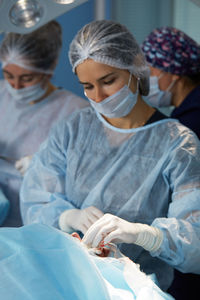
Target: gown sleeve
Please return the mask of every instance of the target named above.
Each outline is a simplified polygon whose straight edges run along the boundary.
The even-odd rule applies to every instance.
[[[24,224],[36,223],[40,223],[53,226],[58,228],[58,220],[61,213],[67,209],[73,209],[74,205],[67,199],[65,191],[65,181],[67,169],[66,158],[66,154],[69,135],[66,129],[65,122],[59,122],[52,130],[48,138],[41,146],[39,151],[34,156],[30,165],[30,166],[25,174],[20,193],[20,207],[22,218]]]
[[[152,256],[156,256],[163,260],[175,268],[184,273],[195,273],[200,274],[200,222],[200,147],[198,139],[192,134],[184,138],[180,138],[180,143],[177,143],[170,153],[167,166],[164,170],[163,175],[170,185],[171,191],[171,200],[169,205],[167,218],[156,218],[151,225],[161,229],[164,234],[164,240],[159,250],[151,254]]]

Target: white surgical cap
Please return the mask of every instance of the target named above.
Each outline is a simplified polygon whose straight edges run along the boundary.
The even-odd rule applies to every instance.
[[[6,34],[1,44],[0,49],[0,59],[3,68],[9,64],[14,64],[24,68],[30,70],[43,73],[52,74],[54,70],[57,63],[58,58],[62,44],[62,33],[60,25],[55,21],[51,21],[37,30],[34,31],[28,34],[24,34],[10,33]]]
[[[75,72],[76,67],[85,60],[89,58],[97,62],[121,69],[127,69],[135,76],[140,79],[140,93],[147,96],[149,89],[149,68],[142,52],[138,44],[133,36],[125,26],[113,21],[107,20],[102,20],[100,21],[94,21],[84,26],[77,34],[70,45],[69,54],[69,59],[72,66],[73,72]]]

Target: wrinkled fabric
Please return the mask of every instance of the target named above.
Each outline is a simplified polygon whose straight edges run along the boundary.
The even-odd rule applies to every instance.
[[[3,226],[20,226],[22,223],[18,208],[19,202],[18,195],[20,186],[22,181],[21,173],[16,170],[14,165],[15,161],[20,159],[25,156],[34,154],[38,149],[40,145],[46,138],[53,123],[60,119],[64,118],[74,111],[89,104],[79,97],[69,92],[62,89],[57,89],[42,101],[38,102],[33,105],[16,103],[16,101],[10,96],[5,87],[5,81],[1,79],[0,84],[0,112],[1,110],[0,125],[0,185],[3,186],[3,191],[10,202],[11,206],[10,212]],[[8,160],[1,159],[1,156],[8,157]]]
[[[39,224],[34,224],[18,228],[0,228],[0,235],[1,250],[0,263],[0,294],[2,299],[7,300],[30,300],[34,299],[41,300],[62,300],[66,299],[83,300],[135,300],[133,299],[142,300],[174,300],[171,296],[161,291],[151,278],[140,271],[138,266],[125,257],[119,259],[113,258],[103,258],[95,256],[91,256],[78,240],[54,228]]]
[[[54,128],[48,140],[34,157],[30,167],[25,176],[21,192],[21,209],[23,220],[25,224],[36,222],[57,226],[60,214],[67,209],[79,208],[83,209],[90,206],[95,206],[103,212],[116,215],[128,221],[152,225],[163,231],[164,237],[164,242],[158,251],[151,254],[139,246],[131,244],[120,244],[120,251],[140,265],[142,270],[147,274],[155,273],[163,290],[167,289],[173,278],[173,266],[184,272],[199,273],[200,250],[200,201],[200,145],[196,135],[177,121],[172,119],[166,119],[135,129],[119,129],[107,123],[103,117],[89,107],[70,116],[69,121],[63,121]]]

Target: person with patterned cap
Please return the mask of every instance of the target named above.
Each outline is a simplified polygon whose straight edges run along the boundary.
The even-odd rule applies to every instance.
[[[200,52],[200,45],[182,31],[172,27],[162,27],[152,31],[145,39],[141,47],[151,70],[150,83],[150,91],[147,100],[152,106],[163,109],[165,107],[172,105],[171,117],[178,119],[183,124],[194,131],[200,139]],[[170,294],[174,296],[176,300],[180,300],[189,299],[193,290],[199,289],[200,281],[200,275],[188,273],[184,274],[176,270],[175,271],[175,278],[169,290]]]
[[[160,108],[172,106],[173,110],[171,110],[170,116],[179,120],[183,124],[194,131],[200,139],[200,100],[200,45],[185,33],[178,29],[171,27],[162,27],[154,30],[148,35],[142,44],[142,49],[151,70],[150,85],[150,91],[147,100],[154,107]]]

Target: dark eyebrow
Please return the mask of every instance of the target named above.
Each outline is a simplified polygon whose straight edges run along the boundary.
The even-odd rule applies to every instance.
[[[105,75],[98,79],[98,81],[104,80],[105,79],[110,76],[115,74],[115,72],[110,72],[112,73],[109,73]],[[79,83],[84,85],[85,84],[91,84],[88,82],[83,82],[79,81]]]
[[[2,72],[4,73],[8,73],[6,74],[13,75],[11,73],[3,69]]]

